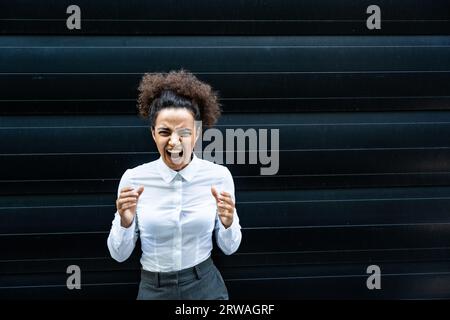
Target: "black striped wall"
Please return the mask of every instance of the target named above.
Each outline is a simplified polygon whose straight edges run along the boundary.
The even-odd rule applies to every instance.
[[[385,0],[326,0],[316,1],[312,0],[294,1],[267,0],[262,1],[220,0],[211,1],[207,0],[184,1],[180,0],[154,1],[130,0],[126,1],[116,0],[79,0],[75,1],[63,0],[47,0],[36,3],[30,0],[18,0],[0,4],[0,21],[5,25],[0,32],[4,34],[74,34],[66,28],[66,7],[75,4],[82,8],[82,29],[76,32],[86,35],[110,34],[183,35],[276,35],[373,35],[366,27],[367,9],[370,5],[378,5],[382,10],[383,27],[376,32],[379,34],[420,35],[446,34],[450,33],[449,5],[447,0],[434,0],[430,1],[410,0],[397,1]]]
[[[223,131],[229,128],[280,129],[280,167],[277,176],[260,176],[260,165],[228,165],[235,179],[237,207],[243,228],[243,241],[236,255],[226,256],[216,249],[213,256],[226,281],[232,299],[270,298],[274,299],[345,298],[359,299],[450,298],[450,36],[450,4],[446,1],[377,1],[382,11],[382,30],[367,30],[365,9],[372,1],[264,1],[194,1],[44,1],[19,1],[0,3],[0,295],[2,299],[41,298],[135,298],[139,279],[139,246],[129,260],[119,264],[109,256],[106,241],[114,212],[118,182],[125,169],[156,159],[157,153],[145,122],[136,117],[137,84],[143,73],[186,68],[219,90],[224,113],[217,127]],[[82,30],[68,31],[65,26],[65,7],[77,3],[82,9]],[[66,289],[66,268],[74,263],[82,269],[82,291]],[[377,264],[382,270],[382,290],[367,290],[367,266]]]

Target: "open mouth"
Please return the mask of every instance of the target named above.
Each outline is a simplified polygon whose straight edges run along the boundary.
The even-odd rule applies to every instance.
[[[177,151],[176,149],[175,151],[171,150],[166,150],[167,155],[173,160],[177,160],[182,158],[184,153],[183,150]]]

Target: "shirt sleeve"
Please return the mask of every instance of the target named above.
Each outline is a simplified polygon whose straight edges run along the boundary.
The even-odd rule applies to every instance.
[[[112,223],[112,225],[107,241],[107,245],[112,258],[119,262],[122,262],[129,258],[135,247],[135,244],[139,235],[137,219],[136,214],[131,225],[127,228],[121,227],[121,219],[117,210]],[[121,189],[125,187],[129,186],[133,187],[131,180],[129,176],[129,169],[123,175],[120,181],[118,189],[117,196],[119,196]]]
[[[218,215],[216,215],[215,228],[216,240],[219,247],[226,255],[230,255],[237,251],[240,245],[242,236],[240,223],[236,208],[235,208],[234,212],[233,221],[230,227],[226,228],[224,226],[220,220]],[[234,184],[232,176],[229,170],[225,166],[225,171],[222,182],[222,190],[219,190],[219,192],[224,191],[230,193],[234,203],[236,204],[235,195]]]

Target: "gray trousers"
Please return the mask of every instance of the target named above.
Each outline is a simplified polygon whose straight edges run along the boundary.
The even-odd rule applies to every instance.
[[[174,272],[152,272],[141,269],[141,280],[137,300],[228,300],[228,292],[222,277],[219,271],[214,264],[211,258],[208,259],[193,267]]]

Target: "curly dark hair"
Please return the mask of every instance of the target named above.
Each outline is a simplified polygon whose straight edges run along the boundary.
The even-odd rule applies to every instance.
[[[212,90],[211,86],[201,81],[194,75],[188,71],[182,69],[178,71],[171,71],[168,73],[146,73],[143,77],[138,88],[139,92],[137,108],[141,117],[149,120],[153,129],[159,111],[166,107],[179,108],[186,108],[192,112],[195,120],[201,120],[203,125],[207,127],[212,127],[221,115],[221,106],[218,100],[218,93]]]

